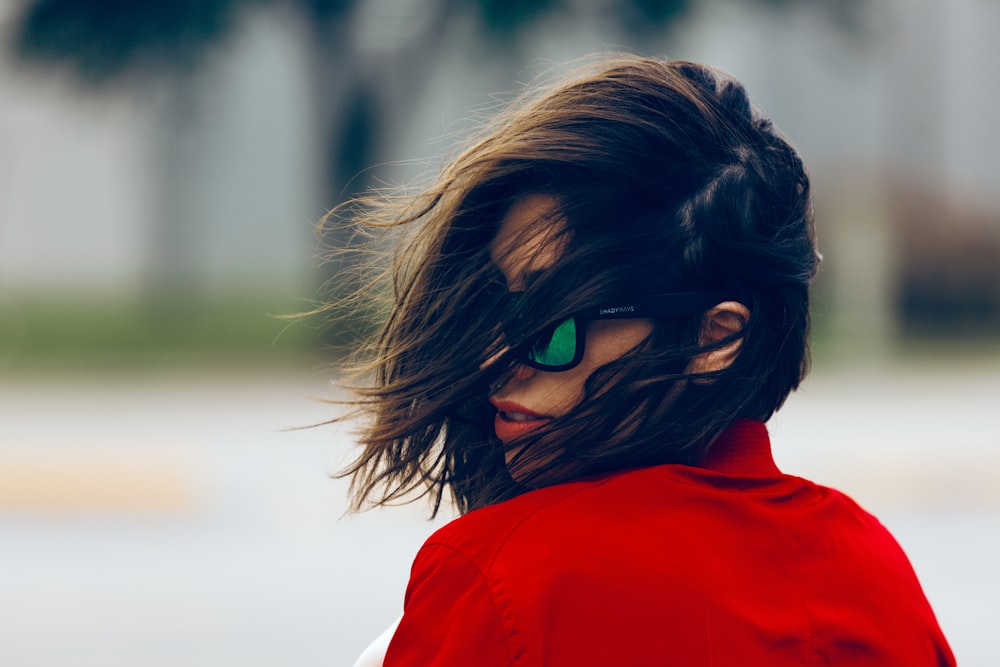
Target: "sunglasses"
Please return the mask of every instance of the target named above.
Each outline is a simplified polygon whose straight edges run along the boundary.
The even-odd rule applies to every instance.
[[[587,323],[597,320],[628,319],[665,317],[693,313],[706,309],[719,302],[719,294],[705,292],[678,292],[620,302],[592,309],[560,321],[527,338],[517,349],[519,362],[543,371],[554,372],[570,370],[581,362],[584,357]],[[515,334],[511,337],[516,340],[521,337]]]

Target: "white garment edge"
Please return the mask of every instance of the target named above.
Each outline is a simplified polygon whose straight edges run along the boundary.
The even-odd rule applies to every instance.
[[[353,665],[352,667],[382,667],[387,650],[391,640],[401,620],[402,616],[400,616],[365,649]]]

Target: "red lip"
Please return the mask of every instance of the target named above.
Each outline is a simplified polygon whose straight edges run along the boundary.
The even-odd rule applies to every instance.
[[[550,419],[512,401],[490,399],[498,411],[494,421],[494,429],[498,438],[505,443],[509,442],[537,428]],[[529,419],[516,421],[504,416],[511,413],[520,413]]]
[[[520,413],[530,417],[544,417],[544,416],[525,407],[513,401],[506,400],[490,399],[490,402],[498,411],[508,413]]]

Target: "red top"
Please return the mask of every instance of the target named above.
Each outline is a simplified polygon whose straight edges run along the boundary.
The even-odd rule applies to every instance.
[[[719,438],[702,466],[663,465],[605,475],[540,489],[460,517],[432,535],[417,555],[406,594],[403,618],[385,656],[384,667],[463,667],[756,666],[825,665],[925,667],[952,666],[956,663],[908,560],[886,528],[841,493],[780,472],[772,460],[766,427],[760,422],[741,421]]]

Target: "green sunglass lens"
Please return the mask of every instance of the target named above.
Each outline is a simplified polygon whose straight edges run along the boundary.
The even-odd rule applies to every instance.
[[[529,354],[531,360],[542,365],[555,367],[567,365],[573,361],[576,353],[577,336],[576,321],[573,317],[562,322],[549,332],[539,338],[532,347]]]

